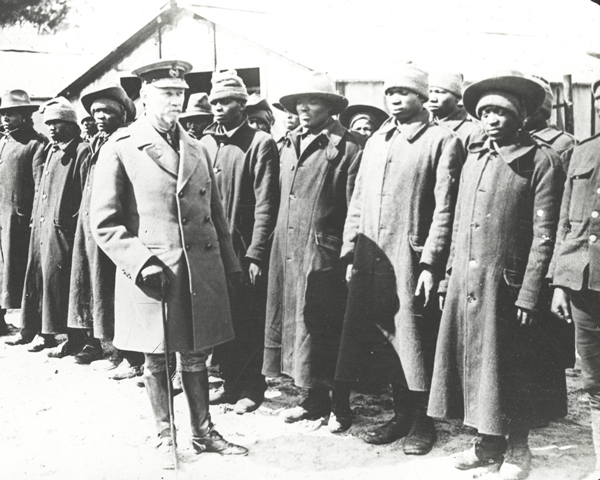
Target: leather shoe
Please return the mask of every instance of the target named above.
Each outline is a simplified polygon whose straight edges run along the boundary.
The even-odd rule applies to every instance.
[[[500,469],[500,475],[502,480],[523,480],[527,478],[531,470],[532,454],[527,444],[521,445],[517,445],[509,446],[503,463]]]
[[[51,349],[47,352],[47,356],[51,358],[63,358],[67,356],[71,356],[74,355],[80,351],[80,345],[74,345],[71,341],[67,341]]]
[[[234,411],[236,414],[241,415],[255,411],[261,405],[262,401],[258,401],[248,396],[242,396],[236,403],[234,407]]]
[[[0,324],[0,336],[5,336],[18,334],[20,330],[16,327],[10,324],[2,323],[4,324]]]
[[[430,452],[437,438],[434,422],[432,418],[425,416],[417,416],[414,421],[411,430],[404,440],[403,445],[403,450],[406,455],[425,455]]]
[[[161,438],[156,446],[157,455],[161,468],[167,470],[171,470],[175,469],[177,460],[176,459],[176,454],[173,453],[173,442],[171,438],[167,436]]]
[[[43,350],[48,348],[52,348],[56,347],[57,343],[53,336],[45,337],[40,335],[36,335],[36,337],[31,341],[31,345],[27,350],[30,352],[39,352]]]
[[[33,338],[23,336],[20,332],[19,334],[18,334],[14,337],[5,341],[5,344],[11,346],[15,346],[28,344],[32,342]]]
[[[363,436],[363,440],[367,443],[377,445],[388,444],[406,436],[410,431],[413,421],[413,417],[411,416],[401,414],[397,414],[389,421],[380,427],[368,432]]]
[[[122,380],[136,377],[137,376],[141,376],[143,372],[143,368],[141,365],[137,366],[132,366],[127,359],[124,359],[119,366],[120,367],[115,368],[109,377],[109,379],[118,380]]]
[[[474,441],[471,448],[456,455],[453,457],[454,467],[460,470],[468,470],[478,468],[485,468],[490,472],[498,472],[505,458],[506,441],[502,436],[496,440],[490,440],[484,436],[480,435]]]
[[[192,445],[196,453],[212,452],[221,454],[222,455],[247,455],[249,449],[232,443],[226,440],[214,429],[214,425],[211,425],[206,435],[200,437],[194,436],[192,439]]]
[[[330,408],[325,405],[320,405],[313,402],[308,402],[306,401],[296,406],[283,410],[280,414],[281,418],[287,423],[292,423],[304,420],[315,420],[319,418],[327,416],[330,412]]]
[[[224,404],[235,404],[239,397],[235,392],[228,388],[223,385],[217,388],[209,390],[209,404],[213,405]]]
[[[350,408],[349,404],[337,405],[334,403],[332,406],[332,410],[327,424],[328,430],[332,433],[339,433],[343,432],[347,430],[351,427],[352,423],[352,411]]]
[[[74,360],[76,364],[86,365],[90,364],[95,361],[102,359],[104,354],[101,348],[96,347],[89,345],[85,345],[81,351],[75,355]]]

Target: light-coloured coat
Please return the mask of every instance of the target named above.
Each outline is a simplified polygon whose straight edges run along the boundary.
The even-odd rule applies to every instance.
[[[233,339],[226,274],[242,271],[235,256],[207,151],[178,125],[179,143],[179,156],[143,116],[130,126],[117,132],[102,149],[96,166],[91,203],[91,222],[93,234],[98,244],[116,265],[115,318],[114,345],[119,349],[155,353],[164,352],[160,292],[139,284],[140,271],[150,262],[158,261],[164,265],[170,285],[166,299],[170,351],[186,351],[206,349]]]

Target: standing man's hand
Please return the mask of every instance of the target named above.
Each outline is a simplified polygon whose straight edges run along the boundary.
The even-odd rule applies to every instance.
[[[533,311],[521,308],[517,308],[517,319],[520,323],[520,326],[531,326],[535,321],[535,314]]]
[[[572,323],[572,318],[570,300],[568,293],[564,289],[557,287],[554,291],[551,306],[551,311],[560,319],[568,323]]]
[[[445,303],[446,297],[446,293],[439,293],[438,295],[438,299],[439,307],[440,311],[443,311]]]
[[[248,270],[248,272],[250,280],[251,285],[256,285],[256,283],[263,272],[261,267],[258,265],[252,262],[251,261]]]
[[[347,266],[345,278],[346,282],[349,283],[352,277],[353,271],[353,265],[352,263]]]
[[[424,296],[424,301],[423,306],[427,306],[433,299],[436,292],[438,282],[435,279],[432,273],[428,269],[424,269],[420,275],[417,283],[417,287],[415,292],[415,296],[418,297],[422,295]]]
[[[168,279],[163,266],[153,263],[146,266],[141,270],[140,274],[141,284],[149,288],[159,289],[160,290],[164,283],[165,291],[169,284]]]

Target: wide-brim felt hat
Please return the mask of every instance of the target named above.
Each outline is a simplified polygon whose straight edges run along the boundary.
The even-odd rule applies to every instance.
[[[208,99],[208,94],[203,92],[191,94],[188,100],[188,104],[185,111],[178,117],[181,119],[187,119],[195,117],[213,117],[211,106]]]
[[[328,102],[332,107],[331,115],[341,114],[348,106],[348,100],[343,96],[336,92],[333,82],[328,76],[322,73],[315,73],[305,78],[296,86],[292,92],[280,98],[279,103],[288,111],[297,115],[297,102],[299,98],[306,96],[322,98]]]
[[[472,84],[467,87],[463,94],[463,104],[467,112],[475,118],[480,118],[477,114],[476,109],[480,99],[488,92],[495,91],[503,91],[517,96],[523,103],[525,107],[527,116],[534,114],[542,105],[545,99],[546,93],[542,85],[534,80],[526,77],[520,72],[514,71],[501,72]]]
[[[389,114],[383,110],[377,107],[369,105],[356,104],[348,107],[344,112],[339,115],[339,122],[345,127],[349,129],[350,123],[355,116],[359,114],[367,114],[375,119],[379,123],[378,128],[389,116]]]
[[[92,116],[91,108],[94,102],[101,99],[110,99],[115,101],[125,108],[126,115],[126,121],[130,122],[135,120],[136,112],[136,108],[134,103],[130,98],[122,87],[118,86],[111,86],[107,87],[104,87],[88,92],[81,97],[81,102],[86,111]]]
[[[32,113],[38,110],[40,106],[31,103],[29,95],[23,90],[16,89],[7,91],[3,94],[0,100],[0,112],[14,109],[18,109]]]
[[[266,99],[262,98],[258,94],[253,94],[249,96],[248,101],[246,105],[246,113],[261,110],[272,112],[271,107]]]

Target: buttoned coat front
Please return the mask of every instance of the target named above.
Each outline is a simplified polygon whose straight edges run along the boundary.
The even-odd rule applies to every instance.
[[[344,230],[344,243],[342,254],[353,267],[336,379],[344,381],[366,381],[372,372],[367,369],[370,345],[364,343],[374,328],[382,332],[398,354],[409,388],[418,391],[428,391],[431,378],[433,357],[440,313],[434,298],[430,308],[423,308],[423,298],[415,298],[417,280],[425,264],[440,279],[449,255],[454,208],[464,156],[462,146],[456,136],[446,128],[430,123],[427,111],[423,110],[407,123],[398,126],[392,116],[367,142]]]
[[[438,338],[428,414],[433,417],[464,418],[464,424],[476,428],[481,434],[504,435],[511,429],[527,429],[542,425],[550,419],[566,414],[566,391],[564,369],[554,356],[546,318],[541,318],[539,326],[521,327],[517,317],[517,307],[534,312],[540,309],[545,278],[552,256],[559,214],[561,192],[565,177],[558,157],[549,147],[537,145],[528,134],[523,134],[515,144],[500,148],[489,142],[473,144],[462,172],[454,226],[448,290]]]
[[[48,145],[46,149],[47,155],[35,199],[31,222],[31,234],[21,313],[22,317],[22,327],[34,333],[53,334],[65,332],[67,325],[68,303],[73,243],[83,189],[87,177],[91,153],[90,146],[78,136],[61,148],[55,145]]]
[[[294,131],[287,138],[281,152],[281,200],[272,249],[269,276],[263,373],[268,376],[286,374],[292,377],[297,385],[310,388],[331,386],[334,375],[346,298],[346,289],[344,285],[344,269],[339,256],[342,243],[343,227],[361,157],[361,150],[355,137],[338,122],[332,120],[312,141],[304,150],[300,152],[301,129]]]
[[[20,308],[27,261],[30,232],[30,221],[36,184],[45,160],[44,146],[47,142],[44,137],[31,128],[27,127],[2,136],[0,140],[0,297],[0,308]]]
[[[169,283],[166,299],[170,351],[188,351],[206,349],[233,339],[226,274],[241,271],[232,246],[213,172],[205,149],[178,125],[179,142],[179,156],[143,116],[128,127],[118,131],[101,150],[95,171],[90,211],[92,232],[99,246],[116,265],[115,296],[115,333],[113,343],[118,349],[154,353],[164,352],[160,291],[138,284],[140,272],[149,262],[158,261],[164,265]]]
[[[114,309],[115,267],[113,263],[98,246],[92,235],[90,220],[90,207],[95,167],[101,148],[109,138],[98,134],[91,144],[93,153],[90,162],[89,172],[83,193],[76,229],[73,248],[68,316],[68,327],[73,328],[81,328],[92,329],[95,337],[112,339],[114,332]]]

